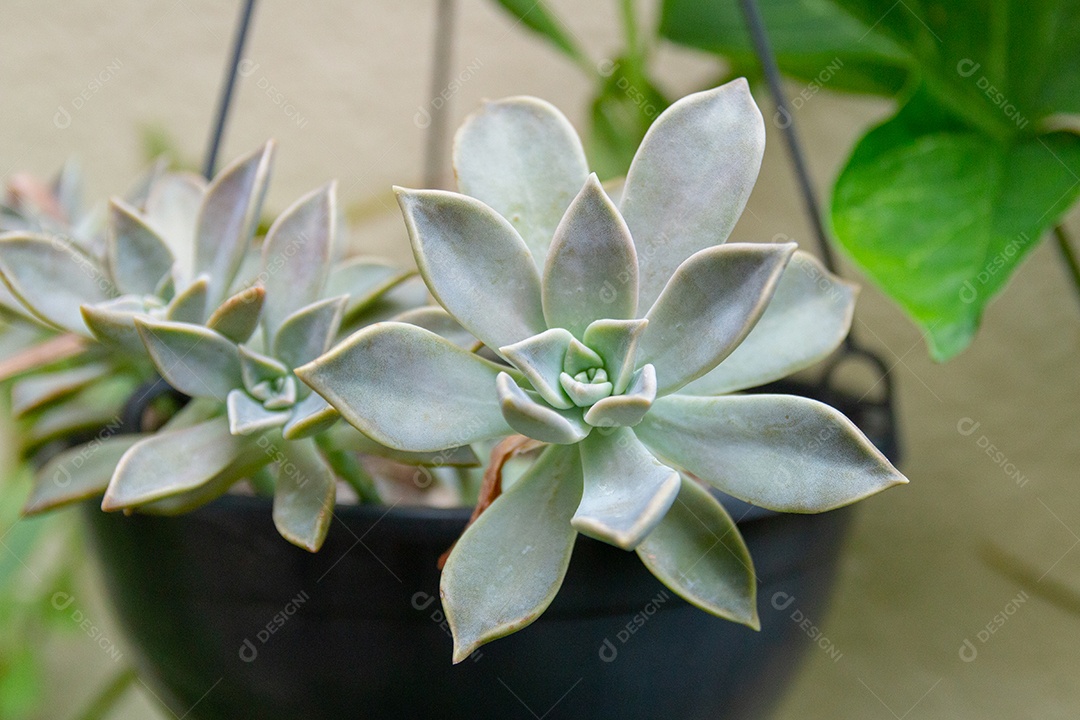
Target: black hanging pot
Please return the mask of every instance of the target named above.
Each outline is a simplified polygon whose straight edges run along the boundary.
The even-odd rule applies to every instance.
[[[845,509],[816,515],[780,515],[724,498],[752,552],[759,580],[760,632],[710,616],[677,598],[644,568],[637,556],[580,536],[562,590],[542,617],[524,630],[485,646],[462,664],[451,665],[452,642],[439,603],[437,559],[463,531],[470,510],[369,506],[341,506],[322,551],[312,555],[283,541],[273,525],[269,499],[227,496],[189,514],[173,518],[103,513],[88,503],[86,515],[111,600],[131,642],[141,676],[178,717],[209,720],[296,720],[338,718],[466,718],[480,720],[601,718],[760,719],[779,700],[802,655],[812,647],[836,656],[839,651],[818,632],[851,512]],[[762,390],[817,396],[849,415],[894,462],[898,452],[890,403],[873,404],[805,385],[781,383]]]

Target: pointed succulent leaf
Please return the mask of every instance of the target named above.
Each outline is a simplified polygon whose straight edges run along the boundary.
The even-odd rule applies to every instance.
[[[649,410],[656,398],[657,388],[655,371],[652,365],[645,365],[634,375],[634,379],[623,394],[603,398],[591,406],[584,415],[585,421],[595,427],[633,426],[638,424]]]
[[[102,428],[115,423],[127,400],[135,389],[135,382],[128,375],[110,375],[79,390],[64,402],[46,406],[35,413],[26,433],[25,442],[28,447],[35,447],[57,439],[68,439],[83,431],[99,432]]]
[[[81,309],[84,323],[96,339],[105,345],[120,348],[138,357],[145,355],[146,350],[135,325],[135,319],[146,315],[146,305],[141,299],[129,296],[119,298],[94,305],[84,305]]]
[[[541,301],[540,277],[527,246],[508,221],[478,200],[459,194],[441,191],[414,191],[397,188],[399,202],[404,214],[418,268],[432,294],[462,325],[490,348],[504,347],[546,330]]]
[[[411,277],[415,276],[415,271],[401,269],[385,261],[364,257],[356,257],[338,264],[333,267],[329,275],[323,295],[329,297],[347,295],[349,300],[345,313],[346,320],[350,322],[360,313],[367,309],[386,293]]]
[[[851,327],[857,287],[829,273],[820,262],[805,252],[797,251],[782,274],[772,299],[754,328],[732,353],[710,372],[681,389],[683,394],[700,396],[725,394],[769,383],[809,367],[825,358],[839,346]]]
[[[393,318],[395,321],[411,324],[428,330],[450,341],[461,348],[472,351],[479,349],[480,343],[473,335],[466,330],[444,309],[438,306],[432,305],[409,310]]]
[[[635,371],[635,362],[638,340],[649,322],[644,319],[620,320],[602,319],[593,322],[586,329],[582,338],[584,345],[594,350],[603,359],[603,365],[613,385],[613,394],[620,394],[625,391]]]
[[[677,395],[658,399],[635,432],[659,458],[698,477],[726,493],[750,503],[781,512],[817,513],[846,505],[907,481],[844,415],[825,404],[802,397],[783,395],[722,396],[705,398]]]
[[[211,314],[205,325],[236,343],[243,343],[248,341],[257,329],[261,312],[266,295],[264,288],[260,286],[255,286],[234,295]]]
[[[132,507],[196,488],[206,483],[236,460],[249,440],[230,435],[227,418],[219,417],[189,428],[159,433],[138,442],[123,455],[110,482],[102,504],[102,510],[111,511]]]
[[[582,408],[586,408],[611,395],[613,387],[611,382],[604,380],[596,381],[579,380],[563,371],[560,375],[560,384],[575,406]]]
[[[145,204],[145,216],[148,222],[171,249],[181,279],[190,279],[194,272],[196,223],[206,190],[206,182],[200,177],[191,173],[169,172],[155,180],[149,190]]]
[[[283,320],[273,342],[273,350],[275,355],[290,368],[295,368],[310,362],[324,353],[331,347],[340,327],[347,298],[343,296],[319,301],[301,308]]]
[[[209,276],[208,305],[214,308],[223,300],[247,253],[258,223],[261,207],[269,179],[271,159],[274,145],[270,142],[252,154],[240,159],[221,171],[208,187],[199,211],[196,229],[195,271]]]
[[[573,376],[580,372],[602,367],[604,361],[596,352],[576,339],[571,340],[564,362],[563,370]]]
[[[403,312],[430,304],[432,300],[424,281],[417,273],[388,289],[356,312],[347,309],[342,331],[349,332],[377,323],[394,319]]]
[[[134,444],[143,438],[138,435],[120,435],[101,439],[69,449],[56,455],[35,473],[32,491],[22,511],[24,515],[33,515],[86,499],[103,495],[121,458]]]
[[[584,423],[580,409],[557,410],[548,405],[538,396],[534,397],[518,386],[508,374],[500,373],[496,381],[496,388],[503,416],[507,424],[517,432],[539,441],[557,444],[572,444],[580,441],[588,435],[590,428]]]
[[[437,451],[510,434],[510,429],[503,419],[495,389],[495,379],[501,367],[459,348],[434,333],[407,324],[386,322],[361,330],[317,360],[296,370],[296,374],[338,410],[345,419],[371,438],[396,449],[416,452]]]
[[[166,311],[166,317],[169,321],[197,324],[202,324],[207,315],[209,304],[210,278],[204,275],[197,278],[170,301]]]
[[[136,325],[152,361],[161,376],[175,389],[191,397],[209,397],[224,401],[230,390],[243,386],[239,353],[236,345],[223,336],[207,328],[186,323],[164,322],[136,318]]]
[[[13,416],[21,417],[54,401],[69,395],[106,376],[113,370],[106,363],[90,363],[85,365],[53,372],[33,374],[15,381],[11,387],[11,411]]]
[[[468,117],[454,138],[453,161],[460,192],[482,201],[508,220],[524,239],[538,268],[543,268],[549,244],[560,221],[588,175],[588,166],[581,143],[573,127],[561,112],[547,102],[531,97],[514,97],[488,103]]]
[[[555,232],[544,269],[542,295],[544,312],[548,326],[565,328],[579,338],[590,323],[603,318],[621,319],[634,317],[637,309],[638,287],[638,272],[636,252],[629,230],[615,206],[607,196],[593,173],[570,206]]]
[[[109,205],[109,223],[106,250],[106,257],[111,277],[120,293],[138,295],[152,295],[163,278],[171,274],[174,262],[173,256],[167,245],[137,212],[121,200],[113,199]]]
[[[242,389],[233,389],[227,396],[226,405],[229,422],[229,431],[234,435],[243,436],[265,431],[272,428],[283,426],[288,422],[291,414],[287,411],[272,411],[265,408],[262,403],[255,400]]]
[[[336,185],[331,183],[302,197],[277,218],[269,230],[262,248],[262,275],[268,291],[263,316],[263,323],[269,338],[273,338],[286,318],[298,310],[319,300],[328,277],[334,243],[336,208]]]
[[[55,327],[89,337],[80,309],[81,305],[101,303],[115,297],[117,293],[104,268],[94,259],[71,243],[61,238],[27,235],[9,235],[0,239],[0,277],[14,296],[39,319]]]
[[[274,522],[281,536],[293,544],[315,553],[323,544],[333,516],[336,485],[332,471],[319,452],[313,440],[307,439],[293,442],[284,441],[280,447],[285,462],[278,467],[273,509]]]
[[[247,438],[237,457],[222,470],[205,482],[189,490],[185,490],[138,506],[138,513],[143,514],[173,516],[187,513],[223,495],[234,485],[242,480],[250,478],[268,465],[273,458],[266,453],[265,442],[261,448],[259,439]]]
[[[573,526],[580,532],[625,550],[633,549],[652,531],[668,511],[675,499],[680,487],[679,474],[656,459],[641,443],[629,428],[618,428],[610,432],[594,432],[580,445],[584,482],[584,489],[581,502],[572,519]]]
[[[237,347],[240,363],[243,386],[250,389],[257,387],[263,383],[272,383],[289,375],[289,369],[283,364],[274,358],[261,354],[246,346],[241,345]]]
[[[296,440],[313,436],[325,431],[335,424],[341,415],[317,393],[310,393],[305,399],[297,403],[292,410],[288,421],[282,431],[285,440]]]
[[[725,242],[740,215],[754,185],[762,159],[765,139],[764,123],[745,80],[740,78],[714,89],[693,94],[678,100],[660,115],[647,132],[628,171],[620,208],[636,244],[640,271],[639,312],[651,306],[683,260],[703,249]]]
[[[526,378],[541,397],[556,409],[567,409],[574,406],[561,386],[559,381],[567,351],[574,339],[568,330],[561,328],[553,328],[514,344],[500,348],[499,353],[515,366]]]
[[[461,446],[434,452],[419,453],[402,451],[381,444],[365,435],[351,425],[344,423],[339,423],[326,433],[326,440],[331,448],[382,457],[410,465],[449,467],[476,467],[481,464],[479,458],[470,446]]]
[[[684,477],[676,501],[658,525],[636,548],[637,554],[648,569],[671,590],[688,602],[709,613],[756,629],[760,627],[756,605],[756,578],[750,554],[734,522],[719,502],[695,482]]]
[[[637,363],[651,363],[656,367],[659,395],[670,393],[713,369],[747,336],[768,304],[781,274],[795,248],[794,244],[750,244],[734,243],[701,250],[680,266],[645,318],[650,321],[639,342]]]
[[[582,494],[581,468],[576,448],[553,446],[545,450],[538,460],[510,489],[495,500],[465,532],[451,552],[442,574],[440,589],[446,615],[454,637],[454,663],[461,662],[482,644],[513,633],[534,621],[547,609],[560,587],[569,564],[576,535],[569,522]]]

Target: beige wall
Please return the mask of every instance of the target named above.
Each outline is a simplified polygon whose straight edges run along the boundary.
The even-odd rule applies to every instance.
[[[813,619],[843,655],[835,663],[808,640],[809,663],[781,712],[782,718],[1074,718],[1080,695],[1073,668],[1080,664],[1080,616],[1070,615],[1034,593],[985,644],[976,636],[1022,589],[988,568],[979,552],[992,543],[1024,559],[1043,578],[1040,591],[1058,582],[1080,591],[1080,309],[1050,244],[1038,248],[988,314],[983,331],[971,349],[944,367],[930,363],[919,334],[897,309],[868,286],[863,292],[855,331],[896,369],[910,485],[864,503],[844,564],[836,602],[829,616]],[[121,190],[141,164],[136,131],[143,122],[161,124],[193,159],[201,158],[235,15],[235,3],[183,0],[175,2],[8,2],[0,4],[0,169],[48,173],[73,152],[81,157],[95,195]],[[270,205],[275,209],[330,178],[338,178],[346,202],[377,198],[384,215],[356,231],[356,241],[375,252],[407,260],[402,228],[387,199],[388,185],[420,183],[425,132],[413,122],[419,107],[430,103],[428,74],[433,1],[370,2],[262,3],[247,54],[252,70],[241,87],[223,156],[229,159],[274,136],[280,144]],[[554,100],[577,121],[584,119],[589,85],[576,69],[480,0],[462,0],[452,74],[469,77],[452,99],[453,125],[483,97],[528,93]],[[816,176],[824,190],[860,130],[889,111],[887,105],[821,94],[796,112]],[[768,240],[780,232],[802,241],[808,238],[780,138],[770,123],[767,161],[736,238]],[[617,45],[613,2],[553,1],[596,61]],[[720,69],[709,59],[662,47],[661,84],[675,95],[700,86]],[[94,651],[71,639],[58,648],[53,663],[62,688],[53,717],[66,716],[71,696],[85,694],[90,673],[74,668],[68,658],[93,666]],[[992,442],[1027,481],[1021,488],[979,445]],[[957,652],[966,637],[979,650],[975,662],[962,662]],[[965,417],[982,424],[971,436],[959,434],[956,423]],[[278,104],[260,86],[272,85],[292,110]],[[144,717],[143,699],[131,700],[132,717]],[[60,129],[54,121],[62,105],[71,123]]]

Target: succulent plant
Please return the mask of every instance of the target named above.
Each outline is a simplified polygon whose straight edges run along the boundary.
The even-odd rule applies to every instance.
[[[154,367],[173,388],[196,401],[172,425],[133,444],[119,459],[102,502],[103,510],[141,510],[170,513],[185,511],[220,495],[240,480],[253,478],[259,489],[274,494],[273,519],[283,538],[313,552],[322,545],[332,517],[339,477],[351,483],[361,495],[370,491],[371,479],[346,451],[356,450],[379,455],[381,448],[350,427],[346,433],[326,434],[340,416],[324,399],[296,380],[292,370],[315,359],[335,344],[348,307],[366,307],[394,286],[376,272],[357,272],[362,263],[350,262],[345,273],[352,273],[355,293],[327,296],[335,245],[336,208],[335,187],[332,183],[301,198],[273,223],[263,244],[261,268],[255,285],[231,298],[212,315],[207,325],[141,316],[134,321]],[[455,453],[449,464],[476,464],[475,455],[466,449]],[[422,464],[427,458],[388,450],[390,457]]]
[[[656,119],[634,157],[617,207],[588,169],[579,139],[566,118],[544,101],[521,97],[490,103],[467,120],[455,138],[454,163],[461,193],[397,189],[420,273],[437,302],[498,357],[494,362],[414,325],[387,321],[364,329],[296,373],[364,434],[401,451],[436,451],[518,433],[547,445],[533,465],[468,528],[447,560],[440,587],[459,663],[479,645],[527,626],[544,611],[560,587],[578,532],[636,553],[653,574],[684,599],[718,616],[757,627],[754,573],[750,557],[733,520],[705,485],[756,505],[784,512],[821,512],[853,502],[905,480],[848,419],[831,407],[803,397],[736,393],[809,366],[834,351],[850,327],[855,290],[791,244],[726,243],[756,180],[764,145],[764,125],[744,80],[681,99]]]

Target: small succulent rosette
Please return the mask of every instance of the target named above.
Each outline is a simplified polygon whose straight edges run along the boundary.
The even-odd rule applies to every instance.
[[[402,450],[431,451],[518,433],[548,445],[533,465],[469,527],[447,560],[441,591],[459,663],[481,644],[520,629],[544,612],[562,582],[578,532],[637,553],[648,568],[680,597],[719,616],[757,627],[754,574],[749,554],[732,519],[704,484],[762,507],[788,512],[818,512],[838,507],[906,481],[848,419],[829,406],[803,397],[736,393],[809,366],[834,350],[850,327],[855,292],[791,244],[724,244],[751,193],[763,153],[765,127],[744,80],[678,100],[655,121],[635,155],[617,205],[588,171],[580,140],[565,117],[546,102],[523,96],[490,103],[468,119],[456,136],[453,158],[461,193],[397,190],[419,269],[433,296],[460,324],[499,356],[496,363],[425,330],[402,323],[383,323],[363,330],[297,373],[365,434]]]
[[[293,375],[293,369],[325,353],[341,336],[341,331],[418,304],[415,292],[397,293],[415,273],[364,256],[336,263],[338,216],[333,183],[302,197],[273,223],[260,247],[253,242],[269,175],[272,144],[267,146],[227,167],[208,187],[191,175],[165,174],[152,181],[139,209],[112,200],[102,259],[60,237],[19,234],[0,239],[0,270],[24,303],[46,323],[85,339],[106,361],[99,370],[108,377],[123,365],[142,367],[146,379],[156,373],[191,401],[153,434],[120,434],[115,417],[90,444],[60,453],[39,470],[25,512],[36,513],[104,493],[103,509],[172,514],[194,509],[244,480],[274,498],[274,519],[283,537],[300,546],[315,551],[325,539],[340,479],[361,493],[373,493],[372,479],[357,462],[356,452],[388,455],[393,459],[422,465],[428,458],[383,448],[348,426],[331,433],[339,414]],[[467,447],[439,456],[451,465],[478,465],[475,455]],[[94,283],[62,282],[82,266]],[[55,387],[56,375],[36,378],[44,391]]]

